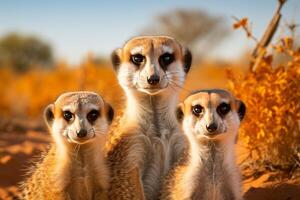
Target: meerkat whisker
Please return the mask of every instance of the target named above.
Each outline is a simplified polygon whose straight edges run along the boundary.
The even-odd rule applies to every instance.
[[[179,74],[182,75],[182,71],[175,71],[171,72],[167,72],[163,75],[166,76],[175,74]],[[185,76],[184,75],[184,77],[185,77]]]
[[[169,74],[164,76],[163,75],[162,79],[167,79],[175,81],[176,80],[172,80],[176,78],[177,79],[185,79],[185,76],[179,76],[169,77],[170,75]]]
[[[174,87],[174,85],[173,84],[169,84],[169,87],[174,91],[172,92],[177,92],[178,89]]]
[[[172,81],[170,81],[170,84],[180,89],[182,89],[186,92],[190,93],[191,91],[187,89],[182,86],[181,86],[176,83]]]
[[[106,134],[106,129],[104,128],[102,129],[93,129],[94,135],[99,134]]]

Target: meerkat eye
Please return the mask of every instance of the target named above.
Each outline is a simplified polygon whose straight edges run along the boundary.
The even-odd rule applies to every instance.
[[[96,121],[96,120],[99,116],[100,114],[98,110],[93,110],[91,111],[87,114],[87,118],[89,122],[93,122]]]
[[[221,116],[225,116],[231,109],[230,104],[226,103],[222,103],[217,107],[217,111]]]
[[[139,54],[134,54],[133,56],[132,54],[130,58],[132,63],[134,63],[134,64],[139,66],[144,60],[145,58],[143,55]]]
[[[74,118],[74,114],[69,111],[63,111],[63,116],[65,120],[69,122],[70,121]]]
[[[165,53],[159,57],[159,62],[162,68],[165,68],[174,61],[175,58],[173,54],[167,53]]]
[[[199,117],[202,113],[203,115],[204,109],[201,105],[197,104],[199,105],[192,106],[192,111],[194,115],[198,117],[198,115]]]

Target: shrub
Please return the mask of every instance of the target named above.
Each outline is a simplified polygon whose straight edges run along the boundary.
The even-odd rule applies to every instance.
[[[286,54],[290,57],[290,61],[283,66],[273,67],[272,65],[273,55],[265,56],[259,64],[256,70],[247,72],[244,76],[235,74],[228,70],[229,87],[232,92],[246,103],[247,109],[247,114],[241,129],[240,133],[242,141],[250,151],[249,159],[242,164],[256,168],[264,167],[264,169],[273,170],[277,169],[290,171],[300,167],[300,48],[293,50],[293,40],[290,38],[284,38],[279,44],[274,47],[277,51]]]

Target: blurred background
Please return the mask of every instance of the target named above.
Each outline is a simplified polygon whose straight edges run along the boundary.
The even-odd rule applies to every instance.
[[[14,199],[18,192],[17,183],[24,180],[25,169],[30,166],[29,162],[48,146],[51,139],[42,120],[42,112],[46,105],[54,101],[58,95],[66,91],[89,90],[98,92],[118,110],[122,107],[124,100],[123,92],[119,86],[109,58],[112,51],[121,46],[130,38],[139,35],[168,35],[174,37],[189,48],[193,54],[193,65],[181,93],[181,99],[194,89],[221,87],[231,91],[246,103],[248,110],[240,132],[237,157],[243,173],[245,199],[292,199],[300,195],[300,180],[299,176],[300,160],[300,47],[300,33],[298,29],[300,21],[300,0],[264,0],[241,1],[237,0],[221,1],[217,0],[203,1],[188,0],[184,1],[117,1],[102,2],[98,1],[38,1],[34,0],[22,1],[11,1],[1,1],[0,10],[0,199]]]

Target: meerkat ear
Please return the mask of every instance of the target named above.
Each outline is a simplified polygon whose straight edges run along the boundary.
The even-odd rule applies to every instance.
[[[182,123],[183,117],[184,116],[183,109],[183,104],[182,103],[178,104],[178,105],[176,109],[176,117],[179,123]]]
[[[189,49],[185,48],[183,48],[183,62],[184,72],[187,74],[189,72],[192,62],[192,55]]]
[[[47,106],[44,111],[44,119],[46,123],[49,128],[51,127],[54,119],[54,104],[51,104]]]
[[[246,112],[246,106],[243,101],[239,100],[238,101],[238,106],[239,104],[238,108],[238,112],[237,110],[239,118],[241,122],[243,120]]]
[[[246,107],[243,101],[239,100],[235,100],[237,101],[237,109],[238,107],[237,111],[239,118],[239,119],[241,122],[244,118],[246,111]],[[237,144],[238,140],[238,133],[235,138],[235,144]]]
[[[119,49],[114,50],[111,55],[111,61],[115,70],[117,71],[118,70],[121,63],[121,53],[122,49],[119,48]]]
[[[106,113],[109,124],[111,124],[114,117],[114,111],[111,105],[107,103],[107,107],[106,110],[107,108],[106,112],[108,113]]]

